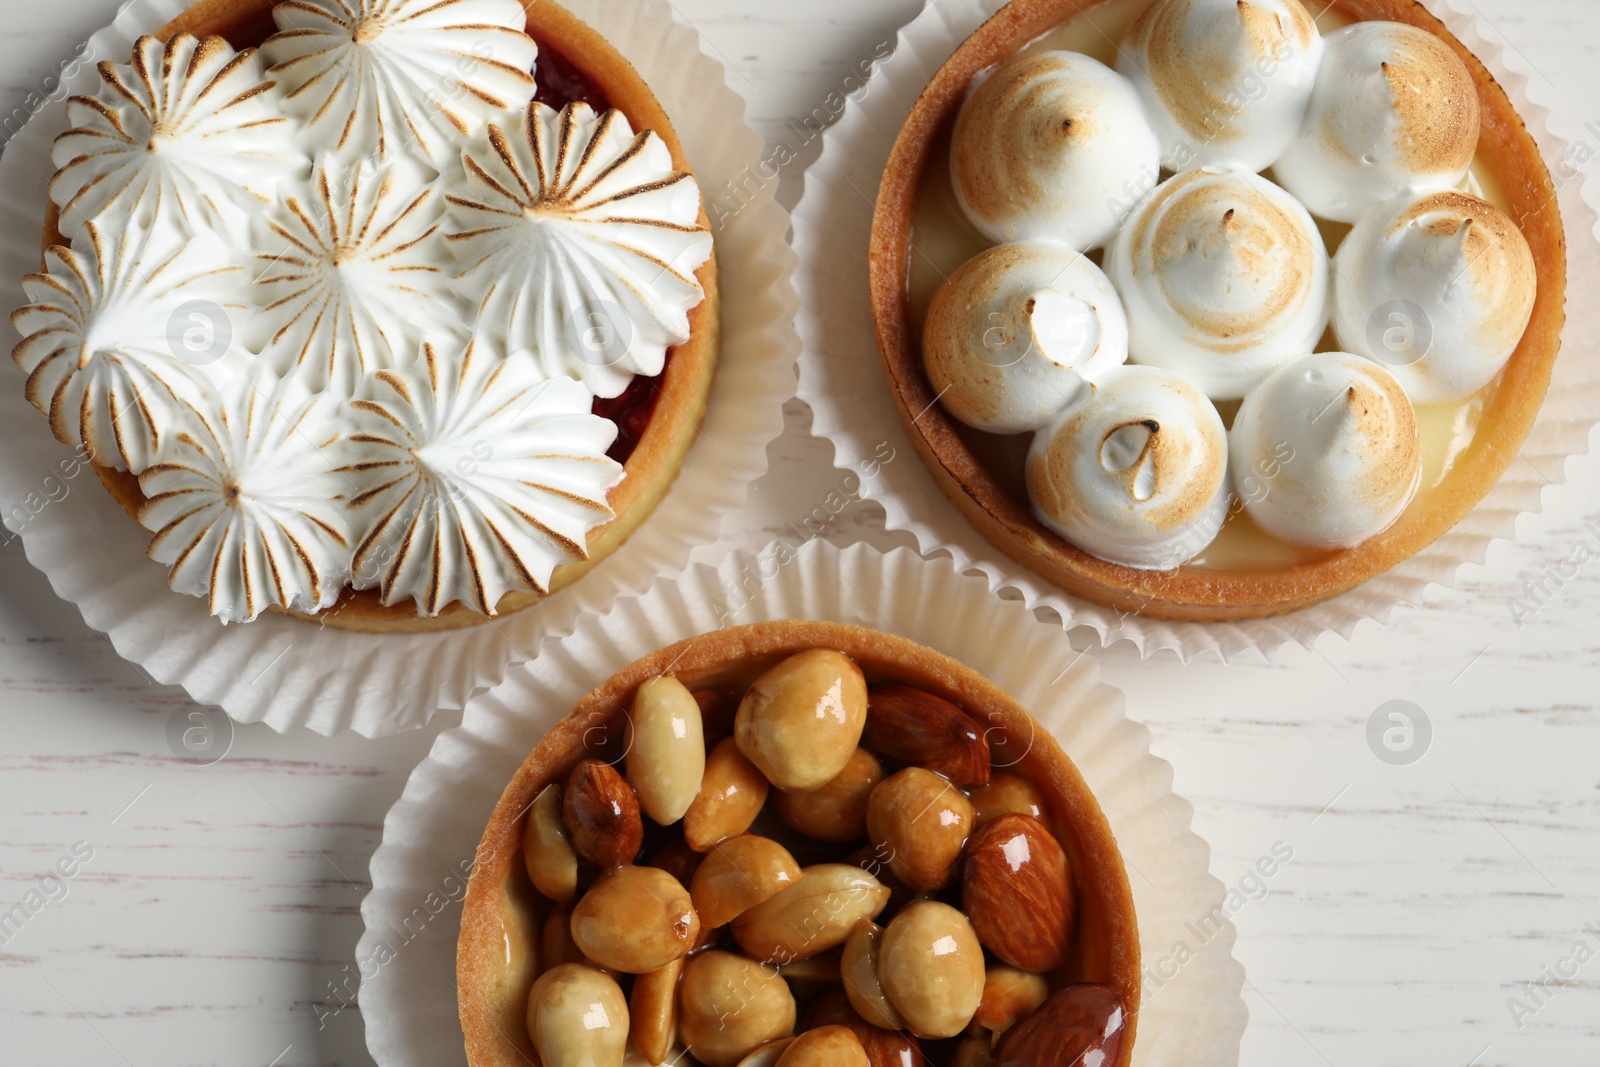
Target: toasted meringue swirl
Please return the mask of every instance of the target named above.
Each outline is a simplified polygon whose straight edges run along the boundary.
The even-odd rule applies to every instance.
[[[1420,441],[1414,408],[1397,381],[1381,365],[1357,355],[1333,352],[1310,355],[1279,368],[1243,400],[1229,439],[1238,489],[1252,518],[1267,532],[1286,541],[1324,549],[1354,547],[1387,529],[1403,512],[1420,485]]]
[[[86,224],[81,251],[57,246],[46,253],[47,273],[27,276],[23,285],[31,304],[15,312],[11,319],[23,337],[12,357],[27,376],[27,399],[48,417],[56,438],[65,444],[84,448],[96,464],[137,474],[152,462],[164,436],[185,420],[189,406],[204,407],[211,400],[213,383],[223,383],[240,373],[248,358],[233,332],[245,313],[243,272],[217,238],[207,233],[187,238],[169,228],[153,230],[130,224],[112,236],[93,223]]]
[[[1016,433],[1037,429],[1074,400],[1084,383],[1127,360],[1127,324],[1120,301],[1108,278],[1089,259],[1060,245],[1040,242],[1002,245],[985,251],[955,271],[937,294],[930,309],[923,337],[923,363],[944,407],[964,423],[994,433]]]
[[[469,151],[464,159],[467,178],[460,195],[450,195],[452,240],[461,264],[457,283],[464,296],[477,302],[479,329],[509,352],[530,351],[545,376],[570,376],[584,382],[601,398],[619,395],[636,374],[660,374],[668,347],[689,339],[688,313],[705,298],[695,272],[711,257],[712,237],[701,221],[701,197],[693,175],[675,170],[669,149],[654,132],[635,133],[619,110],[597,114],[584,103],[571,104],[559,112],[536,102],[514,124],[490,124],[486,148]]]
[[[479,131],[494,114],[526,105],[536,89],[532,71],[538,50],[525,31],[526,15],[518,0],[282,0],[272,11],[279,31],[261,46],[272,75],[286,86],[288,107],[306,122],[314,136],[343,160],[413,158],[445,170],[455,164],[463,135]]]
[[[1508,361],[1528,326],[1537,292],[1537,272],[1529,245],[1514,221],[1490,203],[1463,193],[1446,191],[1392,204],[1368,214],[1345,239],[1335,259],[1335,327],[1342,347],[1383,363],[1418,405],[1458,401],[1487,385]]]
[[[1134,82],[1161,143],[1163,165],[1174,172],[1206,165],[1228,165],[1259,172],[1277,160],[1295,138],[1309,102],[1322,50],[1322,39],[1312,18],[1298,0],[1158,0],[1135,21],[1119,50],[1118,70]]]
[[[618,430],[614,424],[590,413],[592,396],[581,384],[566,378],[542,379],[528,356],[501,357],[471,341],[462,348],[439,350],[425,342],[420,359],[426,373],[377,372],[347,409],[352,442],[363,451],[360,460],[345,469],[359,487],[351,502],[366,518],[366,532],[355,553],[354,585],[379,588],[385,606],[414,599],[419,614],[432,617],[454,601],[491,617],[509,592],[545,593],[557,565],[586,559],[588,533],[614,516],[605,499],[622,478],[622,467],[606,456]]]
[[[1445,190],[1462,181],[1474,157],[1480,132],[1480,106],[1474,81],[1463,60],[1441,38],[1407,23],[1360,22],[1329,35],[1307,115],[1298,137],[1274,168],[1277,179],[1316,215],[1352,224],[1374,206],[1393,197]]]
[[[1024,54],[1003,63],[973,88],[958,117],[951,153],[952,180],[957,197],[970,222],[992,241],[1055,240],[1081,251],[1100,245],[1113,233],[1128,209],[1156,183],[1159,173],[1160,147],[1144,116],[1136,91],[1128,80],[1092,58],[1075,52],[1054,51]]]
[[[224,401],[212,411],[191,410],[162,450],[160,459],[139,477],[145,500],[138,517],[153,535],[148,554],[169,567],[172,589],[207,599],[211,613],[225,623],[251,621],[269,607],[313,613],[332,605],[348,577],[352,540],[345,497],[354,483],[339,469],[351,462],[349,445],[339,432],[338,401],[329,395],[311,393],[298,380],[280,381],[264,367],[230,387]]]
[[[1135,211],[1107,254],[1107,271],[1127,305],[1132,360],[1185,374],[1214,399],[1237,399],[1276,365],[1314,349],[1328,322],[1329,266],[1324,244],[1313,220],[1292,197],[1266,180],[1245,171],[1204,168],[1172,177]]]
[[[136,41],[130,66],[102,62],[96,95],[68,100],[69,131],[57,138],[51,155],[59,168],[51,183],[51,195],[60,210],[60,230],[71,239],[81,236],[86,222],[100,221],[105,232],[136,221],[144,225],[180,225],[191,232],[207,228],[242,236],[250,210],[270,200],[281,185],[303,180],[310,166],[289,122],[281,113],[282,98],[273,81],[264,77],[254,49],[236,53],[221,37],[197,38],[182,32],[166,43],[148,35]]]
[[[1050,426],[1035,437],[1027,463],[1027,483],[1035,512],[1043,523],[1086,552],[1109,561],[1140,569],[1170,569],[1190,560],[1212,542],[1226,517],[1229,505],[1227,435],[1215,407],[1187,381],[1157,368],[1129,366],[1110,369]]]
[[[407,166],[391,163],[369,168],[343,166],[328,158],[319,163],[308,200],[292,197],[261,221],[255,300],[261,311],[252,320],[258,346],[282,373],[298,367],[311,388],[330,388],[348,396],[365,373],[413,361],[423,337],[447,337],[461,331],[464,316],[451,285],[453,259],[442,229],[444,198],[430,183],[416,178]]]

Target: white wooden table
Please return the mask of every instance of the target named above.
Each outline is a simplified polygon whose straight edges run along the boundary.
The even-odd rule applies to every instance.
[[[1594,1065],[1600,1052],[1600,561],[1581,568],[1519,629],[1509,605],[1584,539],[1600,550],[1600,464],[1586,458],[1568,464],[1569,486],[1547,492],[1548,516],[1522,522],[1518,542],[1385,628],[1366,624],[1351,643],[1331,638],[1267,664],[1141,662],[1124,648],[1100,655],[1108,680],[1126,690],[1131,714],[1148,722],[1214,851],[1213,873],[1255,897],[1236,914],[1252,1021],[1243,1052],[1245,1065]],[[362,926],[357,911],[383,816],[440,727],[378,743],[239,728],[226,759],[206,769],[174,760],[169,734],[203,724],[181,692],[151,684],[55,597],[13,543],[0,551],[0,910],[27,901],[43,904],[16,928],[0,928],[0,1064],[154,1067],[369,1064],[349,961]],[[790,205],[818,148],[800,133],[803,118],[921,7],[921,0],[675,0],[726,63],[762,134],[799,154],[781,178]],[[1600,13],[1591,0],[1456,0],[1480,12],[1567,135],[1600,154]],[[0,97],[9,111],[115,10],[114,0],[0,0]],[[806,439],[798,410],[732,540],[760,546],[839,484],[828,445]],[[1368,718],[1388,700],[1410,700],[1429,716],[1433,738],[1424,759],[1404,767],[1382,762],[1368,745]],[[843,514],[831,536],[884,538],[870,508]],[[1259,886],[1247,872],[1276,846],[1294,858]]]

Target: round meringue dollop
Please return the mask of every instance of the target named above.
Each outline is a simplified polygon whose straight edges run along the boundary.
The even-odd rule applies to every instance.
[[[343,161],[408,157],[447,171],[458,161],[462,137],[478,131],[497,113],[526,106],[537,89],[532,73],[538,48],[525,32],[526,14],[519,0],[282,0],[272,10],[278,31],[261,46],[270,72],[287,90],[287,107],[307,124],[316,150],[333,152]]]
[[[452,242],[459,262],[456,283],[464,298],[476,304],[479,332],[506,352],[530,352],[544,377],[567,376],[583,381],[600,397],[617,397],[635,376],[661,374],[668,347],[690,339],[689,312],[705,299],[695,272],[712,256],[713,238],[701,221],[701,196],[693,175],[675,170],[668,145],[654,132],[635,133],[620,111],[597,113],[585,103],[571,104],[559,112],[535,102],[522,115],[489,125],[486,142],[464,154],[466,181],[449,198]]]
[[[1158,0],[1132,25],[1119,50],[1118,70],[1135,84],[1161,145],[1163,167],[1176,173],[1197,166],[1228,165],[1255,172],[1270,166],[1285,152],[1298,133],[1310,100],[1324,44],[1312,17],[1298,0]]]
[[[1343,348],[1383,363],[1417,405],[1459,401],[1490,383],[1518,346],[1530,319],[1537,292],[1537,272],[1530,247],[1514,221],[1490,203],[1465,193],[1446,191],[1394,202],[1368,214],[1350,231],[1335,257],[1335,330]]]
[[[991,241],[1056,240],[1080,251],[1099,246],[1110,237],[1133,204],[1154,187],[1159,177],[1160,145],[1146,119],[1133,83],[1091,57],[1074,52],[1049,51],[1020,55],[999,65],[972,89],[958,116],[950,155],[955,196],[970,222]]]
[[[613,518],[606,496],[623,478],[623,467],[606,455],[618,432],[615,424],[591,413],[592,393],[568,378],[544,379],[526,354],[503,358],[483,345],[470,342],[447,350],[425,342],[415,372],[378,371],[344,411],[359,458],[344,470],[356,484],[351,503],[363,515],[365,532],[355,552],[352,583],[358,588],[378,587],[385,607],[414,599],[419,616],[435,616],[454,601],[490,617],[510,591],[545,594],[557,565],[588,559],[588,533]]]
[[[1352,224],[1377,204],[1396,197],[1444,190],[1458,184],[1466,175],[1476,152],[1480,127],[1480,106],[1474,81],[1463,60],[1443,40],[1420,28],[1396,22],[1360,22],[1329,34],[1305,121],[1297,138],[1273,168],[1276,178],[1317,216]]]
[[[220,36],[201,39],[181,32],[165,43],[149,35],[136,41],[130,65],[102,63],[96,94],[68,100],[69,130],[56,139],[51,155],[58,169],[49,187],[60,213],[59,230],[74,240],[95,220],[105,233],[133,222],[148,226],[179,225],[191,232],[207,229],[244,237],[251,213],[273,198],[280,186],[303,181],[310,165],[297,142],[294,126],[282,113],[282,94],[264,74],[254,50],[235,52]]]
[[[310,387],[350,395],[366,372],[407,364],[416,357],[421,339],[459,334],[465,317],[451,284],[455,261],[443,231],[444,195],[402,161],[370,166],[344,166],[328,157],[320,161],[307,198],[291,197],[259,220],[254,301],[260,310],[250,319],[254,345],[283,374],[296,368]]]
[[[1329,318],[1329,263],[1322,237],[1307,211],[1281,188],[1247,171],[1203,167],[1170,178],[1134,211],[1106,255],[1106,271],[1126,303],[1132,362],[1162,367],[1189,378],[1214,400],[1237,399],[1281,363],[1314,350]]]
[[[1230,433],[1230,450],[1235,479],[1246,510],[1263,530],[1285,541],[1321,549],[1352,548],[1389,528],[1410,503],[1420,485],[1421,465],[1418,424],[1413,406],[1396,379],[1377,363],[1355,354],[1333,352],[1310,355],[1279,368],[1244,399]]]
[[[1087,257],[1058,244],[1040,242],[1001,245],[987,250],[958,268],[934,296],[923,334],[923,363],[942,404],[960,421],[991,433],[1012,434],[1038,429],[1076,398],[1085,381],[1127,361],[1128,328],[1121,302],[1107,277]]]
[[[164,439],[186,423],[188,409],[215,405],[214,388],[240,376],[250,359],[237,333],[247,314],[245,273],[216,236],[204,232],[188,238],[170,226],[150,229],[134,223],[104,233],[97,223],[87,223],[78,249],[55,246],[46,253],[46,273],[26,276],[22,285],[31,303],[13,313],[12,322],[24,338],[13,350],[13,358],[26,376],[26,398],[47,417],[58,441],[85,450],[94,464],[138,474],[153,462]]]
[[[1110,369],[1050,426],[1035,437],[1027,462],[1027,485],[1038,519],[1079,548],[1101,559],[1140,569],[1172,569],[1193,558],[1213,541],[1227,517],[1230,503],[1227,434],[1215,407],[1188,381],[1157,368],[1129,366]]]
[[[355,483],[343,469],[353,461],[351,444],[342,436],[338,399],[324,393],[314,393],[296,379],[280,380],[261,364],[229,389],[221,402],[207,410],[188,409],[162,447],[159,460],[139,477],[145,499],[138,519],[153,535],[148,554],[170,568],[170,585],[178,592],[206,598],[212,614],[225,623],[252,621],[270,606],[313,614],[334,604],[349,575],[352,540],[347,496]]]

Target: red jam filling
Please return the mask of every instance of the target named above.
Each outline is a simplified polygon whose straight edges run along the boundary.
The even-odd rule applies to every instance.
[[[608,455],[618,463],[626,463],[635,451],[653,416],[661,393],[662,377],[636,376],[624,392],[613,399],[595,399],[592,412],[613,422],[618,426],[618,435]],[[585,102],[599,112],[609,108],[609,100],[600,86],[566,57],[546,42],[536,38],[539,54],[535,72],[537,88],[535,100],[558,110],[572,102]],[[669,362],[673,354],[670,348],[666,356]]]

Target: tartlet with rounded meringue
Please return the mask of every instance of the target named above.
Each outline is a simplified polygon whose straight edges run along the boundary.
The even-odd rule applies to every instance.
[[[1402,459],[1400,476],[1362,499],[1345,483],[1312,490],[1348,511],[1344,530],[1324,514],[1300,529],[1281,522],[1269,533],[1273,507],[1292,503],[1293,493],[1262,494],[1300,458],[1336,447],[1309,437],[1300,451],[1268,430],[1244,430],[1256,448],[1230,447],[1231,499],[1216,539],[1181,566],[1148,565],[1085,526],[1046,522],[1051,487],[1030,483],[1027,436],[1000,436],[962,421],[925,368],[930,307],[968,259],[996,254],[960,222],[962,208],[948,181],[951,136],[974,85],[1015,58],[1078,47],[1102,62],[1118,62],[1116,28],[1169,19],[1169,28],[1250,16],[1239,5],[1165,0],[1012,0],[962,44],[921,93],[892,151],[879,190],[869,261],[873,318],[893,400],[913,446],[950,503],[1000,552],[1069,593],[1145,617],[1202,621],[1241,620],[1286,612],[1332,598],[1394,567],[1448,532],[1498,481],[1534,422],[1559,348],[1565,293],[1564,236],[1548,170],[1505,92],[1438,19],[1408,0],[1337,0],[1317,18],[1326,33],[1303,129],[1323,120],[1339,92],[1319,86],[1355,53],[1338,27],[1353,22],[1406,23],[1404,35],[1384,26],[1370,32],[1387,41],[1423,34],[1435,59],[1415,64],[1402,49],[1390,52],[1410,66],[1348,95],[1390,101],[1366,128],[1373,161],[1358,166],[1393,175],[1392,185],[1350,179],[1373,212],[1354,234],[1273,181],[1287,172],[1282,158],[1263,175],[1224,178],[1196,163],[1147,198],[1147,206],[1184,187],[1249,189],[1258,206],[1295,219],[1287,246],[1259,239],[1274,227],[1251,227],[1251,240],[1223,238],[1250,218],[1232,203],[1170,220],[1161,243],[1143,236],[1143,277],[1132,269],[1137,220],[1106,245],[1106,270],[1127,305],[1131,364],[1088,378],[1095,385],[1154,364],[1208,391],[1225,426],[1233,422],[1239,398],[1320,350],[1328,360],[1339,343],[1327,328],[1335,298],[1327,253],[1349,247],[1339,266],[1354,308],[1384,292],[1441,317],[1441,336],[1459,327],[1476,332],[1470,342],[1416,361],[1417,370],[1374,362],[1354,368],[1376,385],[1356,396],[1377,398]],[[1419,264],[1449,257],[1414,240],[1380,236],[1383,219],[1428,196],[1418,185],[1459,178],[1471,162],[1473,191],[1481,188],[1526,243],[1531,268],[1515,237],[1488,224],[1434,225],[1506,265],[1475,299],[1470,270],[1459,280],[1397,266],[1408,255]],[[1491,379],[1454,409],[1413,408],[1429,393],[1420,378],[1446,366],[1459,375],[1470,364]],[[1261,283],[1293,272],[1233,269],[1227,264],[1270,263],[1286,247],[1316,248],[1298,289]],[[1392,148],[1406,131],[1461,142],[1429,159]],[[1282,345],[1253,351],[1241,308],[1262,309]],[[1448,97],[1433,110],[1416,99],[1394,108],[1393,85],[1422,86],[1430,76]],[[1167,62],[1186,69],[1230,54],[1223,43],[1167,55]],[[1093,434],[1056,450],[1093,475]],[[1262,358],[1230,381],[1222,381],[1232,345]],[[1303,298],[1295,314],[1273,315],[1294,303],[1279,298],[1291,289]],[[1296,390],[1273,389],[1275,417]],[[1345,269],[1367,245],[1373,266]],[[1053,442],[1041,431],[1031,441],[1035,458]],[[1143,452],[1129,434],[1116,456]],[[1421,476],[1412,490],[1408,456],[1418,460]],[[1126,53],[1141,49],[1132,36],[1120,43]],[[1218,61],[1219,85],[1235,77]],[[1358,338],[1343,343],[1356,354],[1366,354]]]
[[[1119,50],[1117,70],[1134,81],[1161,144],[1163,168],[1176,172],[1199,166],[1231,166],[1257,173],[1276,162],[1296,138],[1310,100],[1324,45],[1314,19],[1299,0],[1157,0],[1137,19]]]
[[[1086,256],[1054,243],[1036,242],[997,246],[967,262],[950,277],[935,298],[925,326],[923,365],[944,406],[966,424],[994,433],[1017,433],[1040,428],[1076,398],[1085,381],[1127,361],[1128,324],[1120,301],[1106,276]]]
[[[1262,529],[1284,540],[1318,549],[1354,548],[1391,527],[1414,497],[1421,479],[1421,450],[1416,414],[1407,395],[1392,375],[1373,360],[1347,353],[1328,352],[1309,355],[1279,368],[1244,397],[1229,436],[1234,469],[1256,473],[1250,490],[1240,493],[1245,509]]]
[[[1157,183],[1160,147],[1144,116],[1135,90],[1128,80],[1096,60],[1075,52],[1049,51],[1010,59],[975,84],[956,121],[951,154],[952,182],[966,216],[978,230],[993,241],[1050,239],[1081,251],[1103,244],[1119,224],[1122,212]]]
[[[1309,212],[1280,188],[1248,171],[1208,168],[1191,170],[1167,180],[1133,211],[1107,251],[1106,269],[1127,307],[1132,361],[1161,367],[1186,376],[1214,400],[1237,399],[1275,367],[1314,348],[1329,322],[1329,263],[1323,240]]]
[[[1364,21],[1329,34],[1306,116],[1298,137],[1273,167],[1278,180],[1317,216],[1353,224],[1367,211],[1393,197],[1445,190],[1464,178],[1477,150],[1481,119],[1478,85],[1464,60],[1437,34],[1404,22]]]
[[[1460,401],[1478,392],[1499,374],[1526,331],[1535,303],[1538,272],[1527,240],[1509,217],[1489,202],[1469,194],[1447,191],[1395,202],[1367,214],[1345,239],[1335,259],[1335,330],[1344,348],[1385,364],[1417,405]]]
[[[173,568],[173,587],[208,597],[218,618],[243,621],[271,609],[354,631],[425,632],[478,624],[575,582],[629,538],[666,494],[701,427],[716,365],[720,303],[708,221],[682,145],[647,83],[605,39],[557,4],[483,0],[438,4],[401,0],[244,0],[196,3],[157,35],[184,56],[189,41],[262,42],[274,20],[304,18],[262,47],[279,72],[267,75],[253,54],[241,51],[217,83],[218,43],[194,48],[189,84],[243,84],[237,106],[271,103],[258,145],[272,148],[281,122],[297,137],[294,175],[275,184],[269,159],[246,181],[231,153],[229,107],[213,122],[219,178],[237,186],[206,203],[240,203],[248,241],[197,211],[155,227],[158,236],[130,251],[131,270],[101,269],[94,248],[54,248],[16,321],[27,337],[15,350],[58,437],[88,449],[100,479],[130,516],[150,503],[137,474],[160,469],[165,501],[178,499],[165,483],[186,478],[183,494],[213,500],[209,510],[144,512],[166,533],[151,549]],[[613,369],[606,397],[574,373],[503,349],[456,286],[462,263],[446,233],[444,191],[462,188],[462,153],[483,153],[491,119],[512,127],[537,88],[541,99],[603,108],[591,125],[627,133],[608,163],[571,169],[593,244],[660,223],[698,251],[671,280],[636,269],[617,284],[635,299],[619,302],[626,332],[660,341],[649,359]],[[327,398],[363,436],[340,438],[339,499],[351,522],[338,569],[325,543],[296,574],[257,567],[289,542],[257,511],[231,507],[228,475],[258,443],[219,428],[246,373]],[[439,383],[464,376],[486,388],[474,404],[441,403],[457,421],[444,425],[424,418]],[[94,225],[143,241],[122,204],[110,204]],[[553,313],[583,303],[553,282],[544,304]],[[65,243],[54,206],[45,219],[45,247]],[[197,577],[207,556],[227,581],[202,589]],[[656,194],[642,167],[677,176],[670,190]],[[412,474],[376,483],[362,476],[401,468]],[[537,82],[530,68],[539,52],[552,80]],[[151,74],[157,88],[184,83],[163,69]],[[440,355],[435,376],[426,372],[425,344]],[[631,237],[636,257],[663,246]],[[309,548],[303,523],[284,523]],[[179,558],[173,544],[200,546]],[[673,329],[662,339],[662,307]]]

